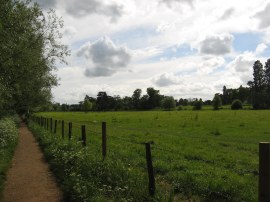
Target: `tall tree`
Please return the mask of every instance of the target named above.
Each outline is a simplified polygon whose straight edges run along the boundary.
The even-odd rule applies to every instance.
[[[60,30],[63,26],[62,20],[55,15],[54,11],[50,11],[46,16],[37,4],[32,5],[29,1],[11,0],[7,0],[0,3],[0,83],[9,93],[6,101],[11,105],[6,105],[4,109],[13,109],[18,113],[23,113],[36,107],[49,102],[51,97],[51,88],[57,85],[57,78],[52,72],[56,69],[56,65],[60,62],[65,62],[64,57],[70,54],[67,47],[61,44],[60,40],[62,36]]]
[[[135,109],[140,109],[141,107],[140,101],[142,90],[140,89],[136,89],[133,93],[132,98],[132,102]]]
[[[149,97],[148,100],[148,104],[151,110],[152,109],[160,106],[161,98],[160,93],[159,95],[159,90],[155,90],[154,88],[150,87],[148,88],[147,89],[147,93]]]
[[[212,102],[213,108],[215,110],[219,110],[220,106],[221,108],[222,102],[219,94],[215,94],[215,95]]]
[[[97,96],[97,100],[96,105],[98,106],[96,106],[98,111],[104,111],[108,110],[108,96],[106,92],[98,92]]]
[[[261,109],[266,107],[266,103],[265,84],[265,76],[263,67],[262,63],[258,60],[254,63],[253,68],[253,81],[249,81],[248,84],[250,86],[251,90],[252,104],[254,109]]]
[[[268,59],[265,64],[265,68],[264,71],[265,73],[264,72],[265,78],[265,83],[268,93],[270,92],[270,59]]]
[[[258,60],[254,63],[253,68],[253,78],[254,90],[257,92],[261,92],[263,90],[264,84],[264,72],[262,63]]]
[[[265,84],[266,90],[265,88],[266,102],[266,106],[269,110],[270,106],[270,59],[268,59],[265,64],[264,72],[265,80]]]
[[[83,105],[83,109],[85,113],[86,111],[86,113],[92,109],[92,103],[87,99],[85,99]]]
[[[222,95],[223,101],[222,99],[223,104],[228,104],[228,94],[226,86],[223,86],[223,97]]]

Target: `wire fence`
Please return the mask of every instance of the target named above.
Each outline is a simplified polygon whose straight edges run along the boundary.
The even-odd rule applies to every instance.
[[[163,134],[159,131],[153,130],[145,130],[134,128],[128,128],[113,124],[108,125],[104,122],[95,121],[77,122],[66,120],[57,120],[46,117],[39,117],[33,116],[32,120],[45,129],[49,130],[59,141],[62,139],[72,141],[78,143],[78,142],[82,143],[82,148],[90,144],[98,150],[96,151],[100,151],[104,161],[108,155],[108,151],[112,152],[125,153],[121,150],[125,147],[129,149],[134,148],[137,150],[132,155],[136,155],[140,158],[144,157],[146,160],[146,164],[141,162],[139,163],[133,163],[134,166],[138,166],[141,168],[147,167],[148,177],[149,195],[155,195],[155,181],[152,162],[152,156],[151,151],[154,151],[172,153],[178,152],[175,148],[173,149],[165,147],[164,144],[157,144],[153,141],[143,137],[137,134],[144,134],[148,133]],[[259,173],[260,194],[265,191],[260,187],[270,187],[270,177],[265,180],[265,175],[270,176],[270,158],[269,160],[270,152],[270,143],[262,143],[260,150],[260,164]],[[192,139],[203,139],[202,137],[192,136],[188,137]],[[227,141],[222,139],[222,142],[232,142],[233,140]],[[269,188],[265,194],[270,195]],[[109,149],[107,152],[107,145],[109,145]],[[144,154],[143,146],[145,146],[145,152]],[[129,156],[124,158],[130,160]],[[266,172],[261,175],[262,172]],[[131,153],[127,154],[131,155]]]
[[[121,153],[121,155],[116,155],[129,161],[128,165],[132,164],[135,166],[140,166],[140,169],[145,169],[146,166],[148,171],[149,185],[149,194],[154,196],[155,190],[155,184],[154,173],[152,163],[151,148],[151,144],[153,144],[153,141],[148,141],[148,142],[132,140],[127,138],[119,137],[114,134],[120,133],[124,133],[128,130],[134,132],[136,129],[130,129],[112,126],[110,125],[108,128],[106,122],[89,121],[87,122],[74,122],[67,120],[57,120],[52,118],[44,117],[40,117],[34,116],[30,118],[41,127],[49,131],[57,141],[67,141],[72,142],[77,144],[79,141],[82,145],[83,148],[90,145],[91,149],[94,146],[96,150],[100,150],[104,161],[107,156],[107,145],[111,146],[110,147],[109,151],[114,152]],[[146,164],[141,162],[139,163],[131,162],[130,156],[123,157],[124,152],[119,149],[119,145],[123,149],[124,147],[131,148],[130,144],[133,145],[135,149],[138,145],[141,149],[136,148],[136,151],[133,155],[137,155],[139,159],[143,156],[146,160]],[[144,152],[143,145],[145,148],[145,155]],[[110,131],[109,133],[106,131]]]

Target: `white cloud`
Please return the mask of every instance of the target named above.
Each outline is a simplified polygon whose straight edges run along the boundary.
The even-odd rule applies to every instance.
[[[71,26],[66,26],[64,30],[64,37],[69,38],[71,38],[75,36],[78,32],[78,31],[75,27]]]
[[[158,55],[163,53],[161,52],[163,52],[161,48],[155,47],[145,47],[147,48],[140,49],[136,49],[132,51],[132,56],[134,62],[135,60],[135,62],[144,60]]]
[[[261,11],[256,13],[255,17],[258,18],[259,22],[259,28],[263,28],[262,29],[270,26],[270,14],[269,16],[270,10],[270,3],[268,3],[264,9],[264,10]]]
[[[71,15],[77,17],[82,17],[93,14],[98,14],[111,17],[111,21],[115,22],[116,21],[122,16],[123,12],[123,8],[122,6],[115,3],[111,4],[106,4],[102,2],[104,1],[92,0],[84,0],[78,1],[70,0],[66,0],[65,3],[66,12]]]
[[[77,54],[79,57],[83,56],[87,59],[90,60],[93,64],[93,66],[89,67],[85,70],[85,76],[90,77],[110,76],[117,72],[122,70],[128,66],[130,62],[131,58],[131,56],[129,52],[125,47],[121,46],[117,46],[107,37],[103,37],[91,43],[87,43],[81,47]]]
[[[209,36],[202,41],[200,45],[200,53],[205,54],[219,55],[223,55],[227,53],[230,53],[232,49],[233,36],[230,34],[225,34],[221,35],[217,35]]]
[[[262,43],[261,43],[256,47],[255,54],[258,55],[259,55],[263,53],[268,46],[266,44]]]
[[[205,56],[207,57],[203,57],[203,61],[198,64],[198,68],[197,70],[200,75],[203,74],[207,74],[211,73],[219,67],[223,65],[224,65],[225,61],[223,57],[209,57]]]
[[[179,77],[174,76],[173,74],[170,74],[166,72],[155,76],[154,76],[152,80],[154,84],[155,84],[160,87],[164,87],[172,85],[179,84],[180,82],[180,81]]]
[[[253,66],[254,62],[258,59],[253,53],[249,52],[246,52],[238,56],[231,62],[227,65],[227,68],[231,73],[239,78],[241,78],[240,79],[244,85],[246,85],[248,81],[252,79],[253,70]]]
[[[232,16],[232,15],[235,11],[235,9],[234,8],[230,8],[226,10],[225,11],[221,17],[220,16],[220,20],[226,20]]]
[[[57,3],[56,0],[45,0],[47,1],[43,0],[34,0],[34,2],[37,2],[41,7],[45,9],[54,8],[55,7]]]
[[[161,3],[165,3],[168,7],[172,7],[174,5],[171,5],[175,3],[188,4],[189,6],[193,6],[193,4],[194,0],[160,0]]]
[[[266,0],[247,1],[243,0],[234,0],[218,1],[214,0],[200,1],[193,0],[191,5],[188,0],[125,0],[121,1],[113,0],[93,0],[85,1],[57,0],[57,4],[50,4],[55,6],[57,14],[63,17],[67,27],[64,39],[70,46],[74,54],[69,59],[71,64],[77,67],[75,72],[69,71],[71,75],[67,76],[60,70],[58,74],[62,78],[60,87],[54,90],[56,99],[60,101],[64,99],[74,101],[83,99],[85,93],[95,96],[98,90],[104,90],[113,95],[118,94],[122,96],[131,94],[137,88],[144,90],[155,82],[161,93],[178,97],[201,97],[205,99],[212,99],[213,94],[222,90],[223,85],[230,87],[238,87],[252,77],[252,71],[253,59],[259,59],[265,49],[265,45],[258,45],[257,50],[252,53],[244,53],[244,51],[234,52],[234,45],[242,46],[233,39],[233,34],[244,33],[258,33],[258,39],[261,35],[265,38],[257,43],[270,44],[270,29],[265,12],[268,7]],[[168,47],[173,47],[184,43],[194,51],[188,51],[188,55],[182,54],[186,51],[179,49],[175,52],[170,51]],[[105,40],[98,39],[104,35],[110,36]],[[80,57],[75,54],[81,46],[79,53]],[[265,29],[258,29],[258,23]],[[108,76],[102,79],[98,76]],[[226,61],[222,58],[226,54]],[[84,43],[89,40],[93,43]],[[246,48],[250,43],[245,43]],[[89,75],[90,79],[83,74]]]
[[[57,9],[64,9],[67,14],[77,18],[81,18],[86,16],[96,14],[105,16],[110,17],[111,21],[111,22],[115,22],[124,14],[123,7],[123,6],[117,3],[113,2],[106,3],[106,1],[104,0],[82,0],[78,1],[74,0],[42,0],[33,0],[36,2],[43,8],[46,9],[50,8]]]

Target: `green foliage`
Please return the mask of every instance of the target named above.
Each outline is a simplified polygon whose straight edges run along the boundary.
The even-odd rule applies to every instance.
[[[179,105],[178,108],[179,111],[184,110],[184,109],[183,105]]]
[[[63,25],[62,20],[55,15],[54,11],[51,11],[45,15],[37,4],[33,4],[29,1],[7,0],[0,3],[0,22],[1,26],[0,33],[0,94],[1,98],[0,107],[0,115],[14,109],[18,113],[22,114],[34,109],[34,108],[48,103],[51,98],[51,88],[57,85],[57,79],[53,72],[56,68],[57,61],[64,62],[65,56],[69,54],[67,47],[61,44],[60,40],[62,36],[60,30]]]
[[[156,90],[152,87],[148,87],[150,88],[147,88],[148,101],[147,100],[148,106],[147,104],[148,109],[153,109],[157,107],[160,107],[161,101],[161,97],[159,93],[159,90]]]
[[[18,138],[18,131],[17,127],[18,123],[18,117],[14,116],[15,117],[10,117],[4,118],[0,120],[0,170],[0,201],[1,199],[1,192],[2,192],[5,180],[6,173],[10,165],[14,150],[17,144]]]
[[[86,112],[90,111],[92,108],[92,103],[88,100],[84,100],[83,106],[83,110]]]
[[[196,101],[193,103],[193,110],[201,110],[203,105],[202,99],[198,100],[194,100]]]
[[[141,104],[140,102],[142,90],[140,89],[136,89],[133,93],[132,98],[132,102],[135,109],[139,109],[141,108]]]
[[[263,66],[259,60],[256,61],[253,66],[253,81],[249,81],[248,84],[249,85],[251,89],[251,93],[253,109],[269,109],[270,107],[270,80],[269,81],[270,75],[270,60],[268,59],[263,68]]]
[[[18,136],[18,132],[16,124],[12,118],[4,118],[0,120],[0,148],[3,148],[9,145],[10,143],[15,142]]]
[[[162,108],[166,110],[170,110],[175,109],[176,105],[174,98],[171,96],[167,96],[169,97],[165,97],[162,101],[161,104]]]
[[[232,110],[236,110],[241,109],[243,108],[241,100],[237,99],[233,101],[231,107]]]
[[[212,102],[213,108],[215,110],[219,110],[220,106],[221,108],[222,103],[221,99],[219,95],[220,94],[215,94],[215,95]]]
[[[242,102],[250,102],[251,95],[250,94],[250,88],[248,87],[244,87],[241,85],[240,87],[235,89],[231,88],[232,89],[227,89],[225,85],[223,88],[223,93],[221,99],[222,97],[222,103],[223,105],[230,104],[234,101],[233,100],[239,99]]]

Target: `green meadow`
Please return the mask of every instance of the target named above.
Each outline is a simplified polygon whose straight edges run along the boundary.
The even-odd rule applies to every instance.
[[[97,195],[105,195],[115,201],[119,200],[119,196],[115,198],[116,189],[122,186],[121,201],[146,201],[150,200],[148,194],[147,173],[145,155],[145,146],[140,143],[153,142],[151,148],[157,189],[155,197],[150,199],[156,201],[184,201],[188,200],[199,201],[257,201],[258,193],[258,143],[264,141],[270,141],[270,111],[241,110],[235,111],[225,109],[216,111],[210,110],[192,111],[192,110],[170,111],[103,112],[51,112],[37,113],[36,116],[41,116],[58,120],[57,135],[46,133],[50,140],[39,138],[49,144],[67,142],[67,122],[73,122],[72,142],[79,147],[81,125],[86,125],[87,141],[87,148],[84,152],[92,156],[86,160],[99,162],[99,166],[107,166],[107,170],[114,170],[109,176],[114,179],[109,181],[104,169],[101,174],[95,173],[95,179],[98,185],[99,177],[103,179],[99,189]],[[108,149],[106,159],[102,162],[101,147],[101,121],[107,122],[107,144]],[[61,124],[59,120],[65,120],[65,139],[61,139]],[[57,162],[65,168],[64,162]],[[42,144],[46,152],[46,143]],[[139,180],[135,183],[128,180]],[[120,163],[121,169],[117,169]],[[116,166],[114,162],[119,162]],[[94,165],[89,163],[90,167]],[[120,177],[118,172],[122,173]]]

